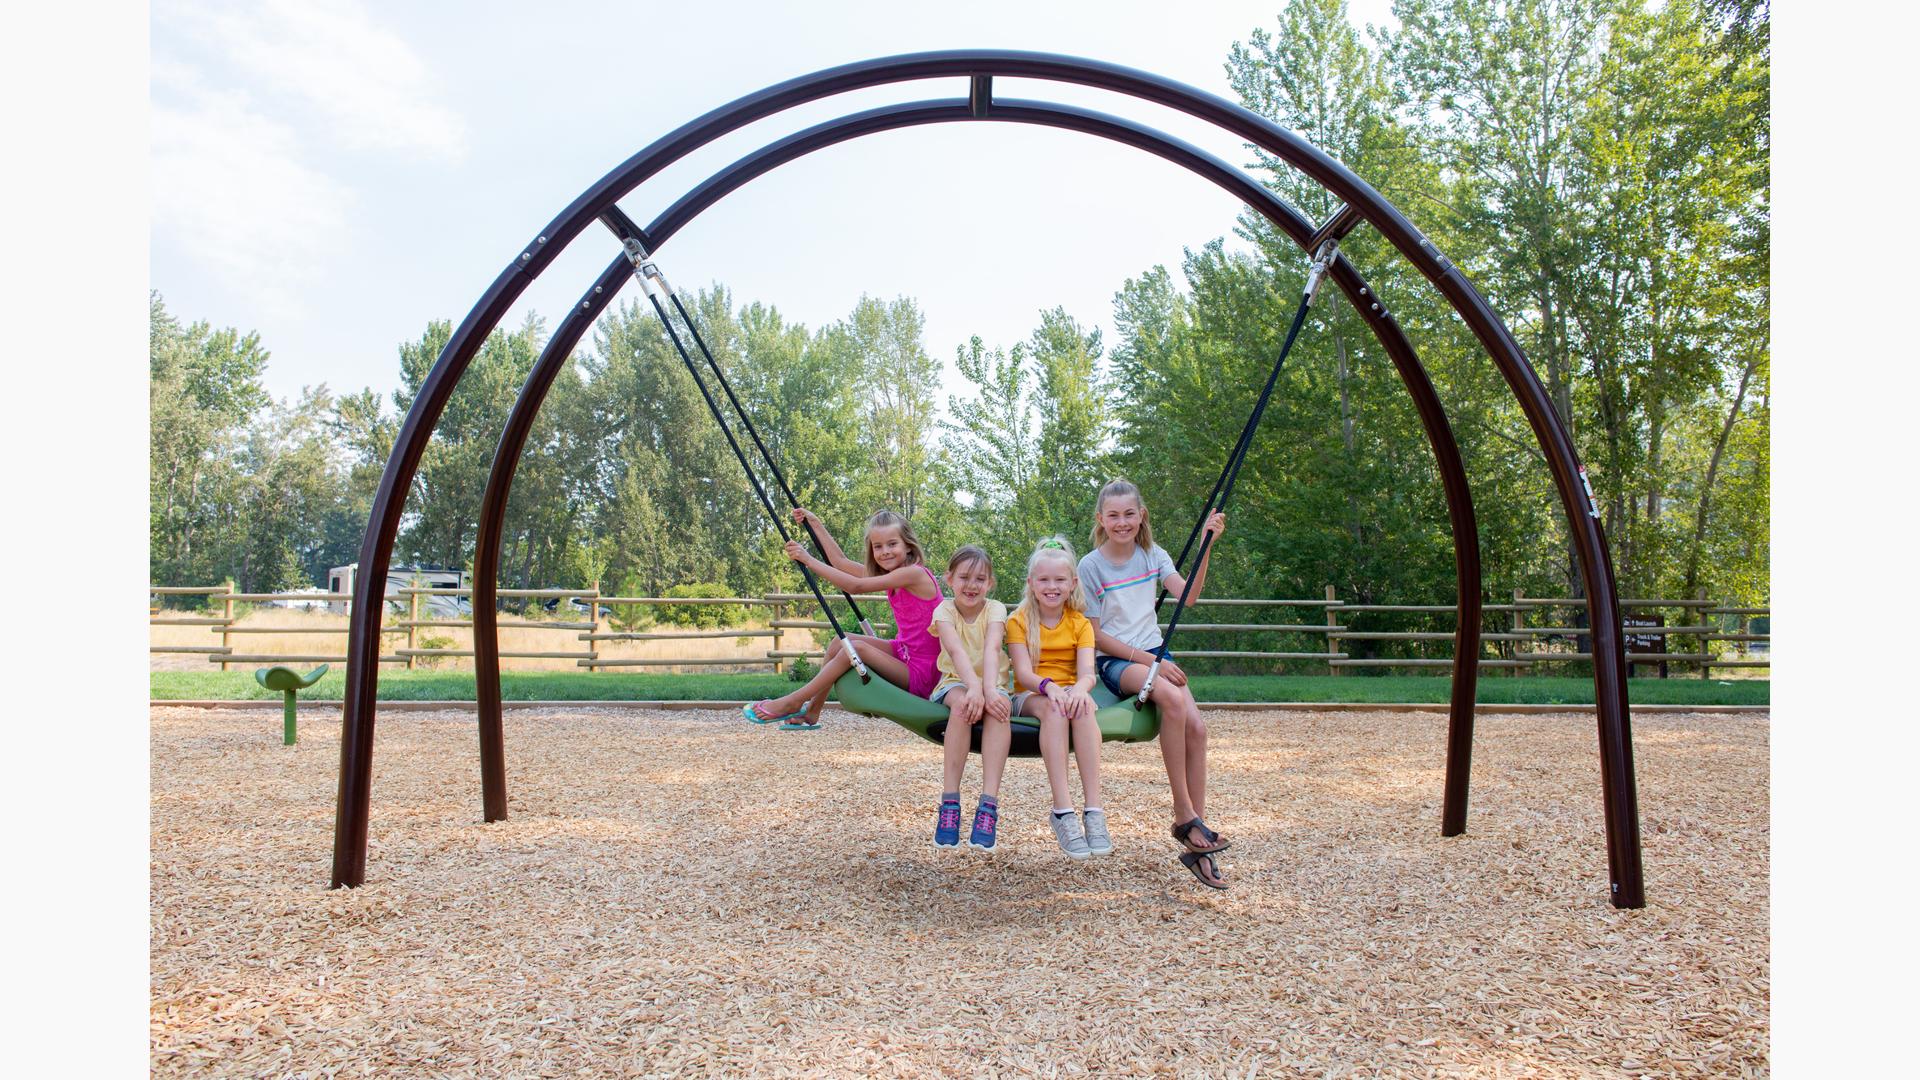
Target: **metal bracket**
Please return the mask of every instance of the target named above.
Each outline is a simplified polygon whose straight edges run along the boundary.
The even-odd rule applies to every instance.
[[[1326,277],[1338,252],[1338,240],[1330,238],[1321,244],[1314,257],[1309,269],[1305,288],[1307,305],[1311,305]]]
[[[1341,204],[1328,219],[1315,230],[1305,246],[1310,251],[1317,250],[1328,240],[1341,240],[1364,220],[1359,212],[1349,204]]]
[[[649,297],[664,298],[671,296],[671,290],[662,273],[640,240],[633,237],[625,237],[622,242],[628,258],[635,268],[636,273]]]
[[[1586,467],[1582,464],[1579,468],[1579,478],[1588,502],[1588,512],[1590,517],[1597,519],[1601,516]]]
[[[971,77],[969,92],[969,107],[971,115],[976,118],[986,118],[990,113],[992,97],[992,76],[988,74],[975,74]]]

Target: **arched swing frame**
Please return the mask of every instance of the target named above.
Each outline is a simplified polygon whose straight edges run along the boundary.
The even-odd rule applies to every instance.
[[[1231,191],[1309,252],[1368,223],[1427,278],[1473,331],[1508,384],[1535,432],[1569,521],[1589,606],[1611,899],[1617,907],[1641,907],[1644,893],[1620,612],[1610,555],[1571,441],[1517,341],[1458,269],[1372,187],[1296,135],[1230,102],[1155,75],[1119,66],[1058,55],[1007,51],[949,51],[884,58],[846,65],[783,82],[708,113],[644,148],[583,193],[516,255],[456,329],[414,398],[377,489],[361,549],[351,618],[332,885],[356,886],[364,882],[379,649],[380,597],[407,492],[435,424],[461,374],[514,301],[574,237],[598,220],[623,241],[636,240],[650,253],[722,196],[786,161],[861,135],[931,123],[992,119],[1076,130],[1146,149]],[[1481,586],[1477,534],[1464,469],[1432,384],[1387,306],[1342,256],[1329,274],[1383,345],[1416,405],[1442,478],[1456,540],[1457,618],[1442,833],[1464,832],[1481,614]],[[483,499],[473,587],[484,819],[493,822],[507,815],[495,597],[500,536],[513,472],[540,404],[573,348],[633,273],[624,250],[599,276],[556,328],[511,412]],[[1341,209],[1318,227],[1235,168],[1150,128],[1103,114],[1041,102],[994,100],[991,80],[997,76],[1079,84],[1165,105],[1246,139],[1296,168],[1341,200]],[[694,187],[644,230],[628,219],[615,202],[665,167],[728,132],[798,105],[857,89],[932,78],[970,79],[967,99],[910,103],[859,112],[777,140]]]

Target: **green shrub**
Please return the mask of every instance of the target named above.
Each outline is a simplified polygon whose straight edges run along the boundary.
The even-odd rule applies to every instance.
[[[429,633],[422,633],[419,637],[417,647],[421,649],[452,649],[456,644],[453,638]],[[429,668],[437,668],[443,663],[454,659],[446,656],[424,656],[415,658],[418,666]]]
[[[656,620],[656,609],[649,605],[624,604],[620,605],[603,605],[602,609],[613,628],[625,632],[640,632],[651,628]],[[628,573],[618,580],[611,595],[624,596],[635,596],[646,595],[646,587],[637,576]]]
[[[810,680],[815,674],[815,667],[804,657],[794,658],[787,675],[789,680],[796,683],[804,683]]]
[[[656,609],[656,616],[662,624],[683,627],[714,629],[741,625],[746,619],[746,606],[737,604],[690,604],[665,606]],[[667,598],[706,598],[727,597],[734,594],[726,585],[715,583],[696,583],[669,588],[663,595]]]

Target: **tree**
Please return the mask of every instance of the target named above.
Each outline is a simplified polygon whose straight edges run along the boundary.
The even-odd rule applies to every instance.
[[[1043,534],[1042,508],[1032,489],[1042,459],[1033,429],[1028,389],[1032,379],[1023,345],[989,351],[977,335],[956,352],[956,368],[974,390],[975,398],[949,397],[948,416],[942,423],[955,489],[968,502],[975,531],[969,541],[984,547],[1005,581],[1008,567],[1021,566],[1033,543]]]
[[[214,330],[204,321],[185,327],[168,312],[158,291],[150,294],[150,569],[155,582],[206,582],[227,571],[229,561],[218,537],[227,524],[219,491],[230,483],[236,467],[233,456],[250,417],[269,400],[259,378],[269,357],[257,333],[242,334],[232,328]]]
[[[1030,336],[1028,352],[1037,377],[1036,411],[1039,422],[1035,487],[1050,529],[1071,536],[1085,532],[1091,524],[1093,496],[1109,476],[1107,449],[1111,429],[1104,382],[1097,367],[1103,350],[1099,328],[1087,332],[1059,306],[1041,313],[1041,324]]]

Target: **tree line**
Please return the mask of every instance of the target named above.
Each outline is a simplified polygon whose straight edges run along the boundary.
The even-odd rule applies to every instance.
[[[1397,30],[1362,35],[1339,0],[1296,0],[1227,54],[1227,74],[1243,104],[1304,136],[1374,185],[1468,273],[1522,343],[1590,470],[1623,592],[1766,602],[1768,589],[1768,58],[1765,4],[1692,0],[1400,0]],[[1198,241],[1178,268],[1145,267],[1116,293],[1112,343],[1059,307],[1041,311],[1028,339],[990,346],[976,337],[953,357],[965,392],[945,396],[916,300],[864,298],[843,319],[812,329],[719,285],[682,296],[795,490],[848,544],[869,512],[885,505],[909,514],[936,561],[964,542],[984,544],[1010,594],[1035,539],[1059,531],[1084,547],[1098,484],[1124,474],[1142,485],[1165,546],[1177,551],[1272,363],[1304,281],[1307,256],[1250,211],[1237,236]],[[516,475],[502,553],[502,586],[589,586],[632,596],[703,581],[748,594],[797,583],[762,512],[651,309],[632,298],[605,315],[551,390]],[[324,386],[276,403],[259,383],[269,355],[259,335],[182,322],[152,297],[152,579],[266,590],[322,584],[327,567],[352,562],[395,431],[451,330],[439,320],[399,348],[399,389],[338,395]],[[1324,293],[1287,364],[1241,480],[1209,591],[1242,596],[1315,596],[1326,582],[1358,601],[1450,602],[1453,542],[1438,475],[1408,394],[1358,317]],[[1533,435],[1498,372],[1437,294],[1364,227],[1342,245],[1412,338],[1448,412],[1473,487],[1489,593],[1579,594],[1561,509]],[[547,337],[543,321],[492,333],[450,400],[410,491],[394,561],[469,566],[483,487],[505,416]],[[1247,167],[1314,220],[1336,209],[1329,195],[1254,149]]]

